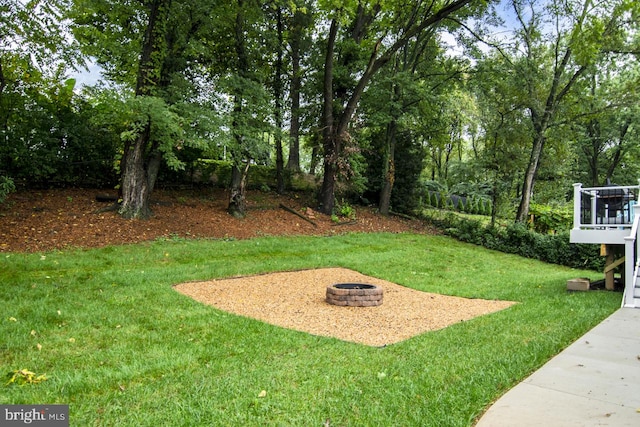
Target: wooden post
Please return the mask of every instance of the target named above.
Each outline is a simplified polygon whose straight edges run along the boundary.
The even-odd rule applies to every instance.
[[[606,256],[604,273],[605,275],[605,289],[610,290],[615,290],[615,277],[614,272],[616,268],[625,262],[625,258],[624,256],[615,261],[615,253],[614,249],[612,245],[607,245],[603,244],[601,247],[601,255]]]
[[[605,288],[608,290],[613,290],[615,286],[615,282],[614,271],[615,270],[607,268],[614,263],[614,257],[613,252],[611,248],[607,248],[606,258],[605,265]]]

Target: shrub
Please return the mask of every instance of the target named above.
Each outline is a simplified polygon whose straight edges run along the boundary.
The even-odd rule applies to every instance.
[[[356,218],[356,211],[354,207],[347,201],[344,199],[342,199],[341,203],[337,205],[336,206],[336,210],[339,216],[344,218],[348,218],[350,220],[355,220]]]
[[[547,205],[543,205],[532,203],[530,207],[530,213],[532,217],[531,223],[534,230],[543,233],[556,232],[560,230],[566,230],[571,228],[572,222],[572,214],[568,207],[561,208],[559,207],[554,207]]]
[[[467,200],[461,198],[458,202],[458,206],[457,207],[460,212],[466,212],[468,213],[467,205],[469,204],[469,200],[471,199],[465,199]]]
[[[0,176],[0,204],[4,203],[8,195],[16,190],[15,184],[12,179],[6,176]]]
[[[550,263],[576,268],[602,271],[604,267],[604,260],[599,254],[599,246],[591,244],[570,244],[569,239],[569,232],[565,231],[554,234],[542,234],[528,229],[523,223],[516,223],[506,226],[499,226],[483,225],[480,221],[467,219],[452,213],[443,217],[437,217],[422,216],[431,224],[443,230],[446,234],[459,240],[502,252],[509,253]]]

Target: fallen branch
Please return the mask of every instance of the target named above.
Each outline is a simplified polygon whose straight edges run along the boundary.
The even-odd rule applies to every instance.
[[[118,200],[118,196],[114,196],[106,194],[97,194],[95,197],[97,202],[117,202]]]
[[[296,211],[295,210],[288,207],[283,204],[278,205],[283,209],[297,216],[310,223],[316,227],[319,226],[315,222],[301,214]]]
[[[357,220],[351,220],[347,221],[335,222],[331,225],[336,226],[350,225],[354,225],[358,224]]]
[[[95,210],[94,213],[97,214],[109,212],[115,212],[119,210],[121,205],[120,203],[116,202],[105,207]]]
[[[395,216],[409,220],[416,220],[417,218],[412,216],[397,212],[391,211],[390,210],[390,214],[394,216]]]

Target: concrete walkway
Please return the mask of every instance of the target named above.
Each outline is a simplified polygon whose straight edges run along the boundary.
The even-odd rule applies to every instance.
[[[481,418],[475,427],[539,427],[640,426],[640,309],[621,308],[499,399]]]

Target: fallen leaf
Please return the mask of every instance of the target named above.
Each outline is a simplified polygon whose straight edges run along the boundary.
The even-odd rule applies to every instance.
[[[34,372],[30,371],[27,369],[20,369],[12,372],[8,375],[10,378],[6,385],[15,384],[21,385],[30,384],[36,384],[47,379],[46,375],[41,375],[37,376]]]

